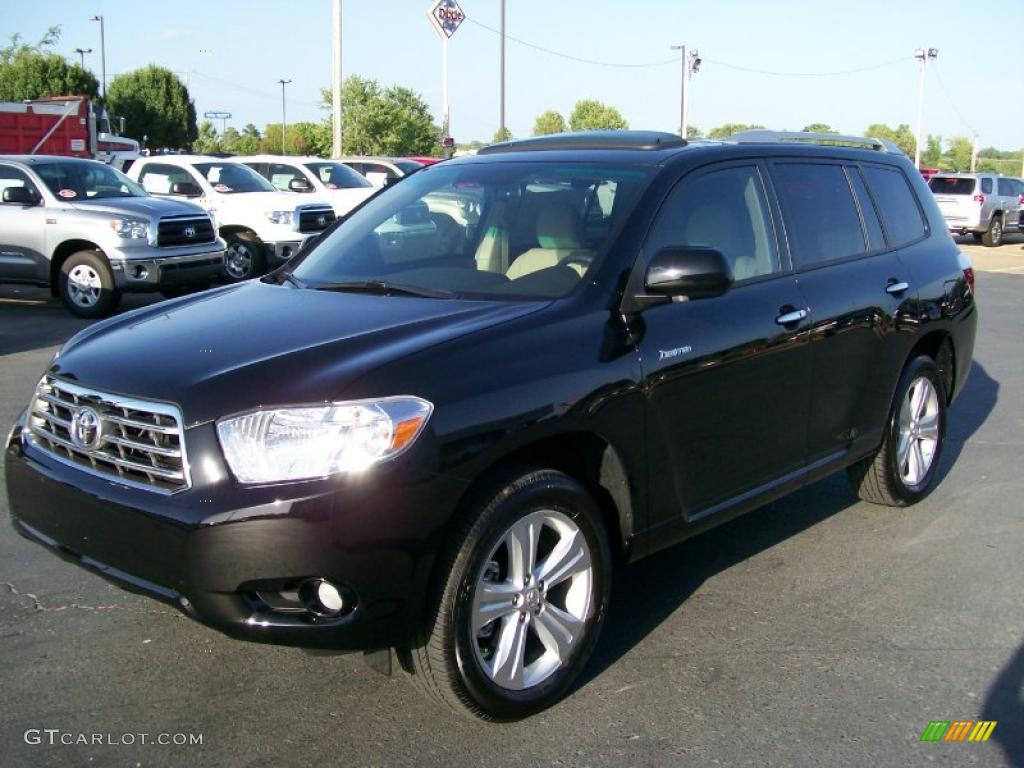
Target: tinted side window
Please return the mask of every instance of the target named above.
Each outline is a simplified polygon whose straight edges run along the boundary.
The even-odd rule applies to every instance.
[[[992,179],[986,177],[981,179],[981,189],[983,193],[988,194],[992,194],[993,188]]]
[[[885,249],[885,241],[877,210],[860,174],[855,167],[847,167],[847,173],[860,206],[862,217],[868,237],[869,250],[875,251]]]
[[[705,246],[721,251],[732,268],[734,277],[737,281],[778,271],[778,258],[765,195],[761,179],[756,166],[726,168],[684,180],[673,192],[663,207],[649,237],[645,250],[650,254],[669,246]]]
[[[189,172],[185,169],[176,166],[151,163],[145,165],[139,176],[139,182],[148,193],[158,195],[167,195],[171,193],[172,184],[180,182],[187,182],[196,183]]]
[[[39,197],[39,193],[35,186],[24,172],[11,166],[0,164],[0,202],[2,202],[2,194],[3,190],[9,187],[26,187]]]
[[[795,267],[799,268],[865,253],[865,240],[849,183],[842,166],[810,163],[784,163],[773,166],[773,176],[785,220],[790,247]]]
[[[1011,184],[1008,179],[1001,178],[997,180],[997,186],[998,194],[1002,196],[1011,196],[1013,193],[1013,189]]]
[[[869,185],[881,209],[881,215],[892,247],[899,247],[922,237],[925,232],[925,224],[914,194],[903,173],[896,169],[873,166],[865,166],[863,170]]]
[[[291,181],[297,179],[305,181],[305,178],[298,169],[293,166],[282,164],[269,164],[267,172],[263,174],[273,185],[276,188],[283,191],[289,191],[289,185]]]

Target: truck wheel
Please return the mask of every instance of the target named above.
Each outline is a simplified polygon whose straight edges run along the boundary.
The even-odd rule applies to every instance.
[[[99,318],[110,314],[116,307],[120,300],[120,292],[116,286],[112,272],[106,259],[101,252],[94,250],[84,250],[72,254],[61,264],[58,282],[59,295],[69,310],[77,316],[85,318]]]
[[[227,247],[225,252],[224,273],[229,282],[236,283],[262,275],[265,270],[265,262],[262,243],[256,236],[246,233],[233,233],[224,237]]]
[[[1002,221],[1000,216],[994,215],[990,223],[988,230],[982,234],[982,243],[987,247],[995,247],[1000,245],[1002,241],[1003,231]]]
[[[897,387],[884,439],[878,450],[847,469],[849,480],[860,498],[873,503],[890,506],[906,506],[916,503],[933,488],[937,479],[946,427],[946,393],[936,363],[926,355],[911,360],[904,369]]]
[[[489,720],[512,720],[525,717],[552,705],[570,688],[592,652],[607,609],[611,572],[608,537],[594,501],[579,483],[559,471],[541,469],[523,471],[485,495],[455,538],[447,560],[417,647],[400,650],[399,658],[417,686],[430,698],[462,714]]]

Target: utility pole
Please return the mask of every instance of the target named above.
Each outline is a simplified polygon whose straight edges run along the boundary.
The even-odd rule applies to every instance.
[[[501,0],[500,5],[500,105],[499,124],[500,136],[504,139],[506,135],[506,126],[505,95],[506,91],[505,64],[505,0]]]
[[[91,48],[87,49],[77,48],[74,51],[80,55],[80,65],[83,70],[84,68],[84,54],[93,52]]]
[[[672,45],[669,49],[681,51],[681,82],[680,105],[680,134],[684,141],[687,137],[687,127],[689,107],[689,80],[699,69],[702,61],[696,48],[687,54],[686,45]]]
[[[970,170],[972,173],[976,171],[978,151],[978,144],[979,134],[975,131],[972,136],[972,150]]]
[[[342,98],[342,0],[332,0],[332,146],[332,158],[336,159],[342,156],[343,123]]]
[[[106,92],[106,79],[105,56],[105,34],[104,17],[101,15],[96,15],[89,18],[89,21],[98,21],[100,26],[101,44],[101,68],[102,98],[105,106]]]
[[[293,81],[291,79],[279,79],[282,91],[282,155],[286,155],[286,132],[287,126],[286,115],[285,86]]]
[[[916,168],[920,168],[921,145],[923,137],[923,111],[926,69],[928,60],[937,58],[938,52],[937,48],[920,48],[915,51],[915,57],[919,62],[919,81],[918,104],[917,129],[914,163]]]

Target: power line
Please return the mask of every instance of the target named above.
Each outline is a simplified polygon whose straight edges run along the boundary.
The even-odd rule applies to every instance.
[[[942,91],[950,105],[954,113],[963,124],[971,132],[972,136],[978,133],[964,117],[956,105],[945,86],[940,74],[938,70],[934,70],[936,78]]]
[[[876,70],[906,62],[909,57],[901,57],[878,64],[851,69],[826,72],[789,72],[765,70],[742,66],[705,58],[705,62],[713,64],[729,69],[768,76],[787,77],[829,77],[853,74]]]
[[[574,56],[537,45],[510,35],[506,34],[505,38],[524,46],[558,57],[582,63],[600,66],[618,68],[644,68],[662,66],[675,63],[679,60],[675,58],[645,63],[620,63],[603,61]],[[467,21],[500,36],[501,32],[466,15]]]

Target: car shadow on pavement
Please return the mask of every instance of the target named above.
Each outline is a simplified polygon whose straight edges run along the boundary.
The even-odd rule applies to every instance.
[[[982,710],[979,716],[981,720],[998,722],[992,733],[992,738],[1002,748],[1009,766],[1024,768],[1024,730],[1020,723],[1024,708],[1024,646],[1023,644],[997,676],[986,694]]]
[[[848,485],[844,473],[836,473],[777,501],[686,541],[618,570],[615,576],[611,605],[600,640],[576,687],[582,688],[637,645],[675,611],[705,582],[719,573],[748,559],[858,503],[858,498]],[[949,421],[940,482],[952,466],[967,440],[980,428],[994,408],[998,397],[999,383],[988,375],[983,366],[975,362],[963,391],[949,412]],[[1023,661],[1018,657],[1018,682]]]

